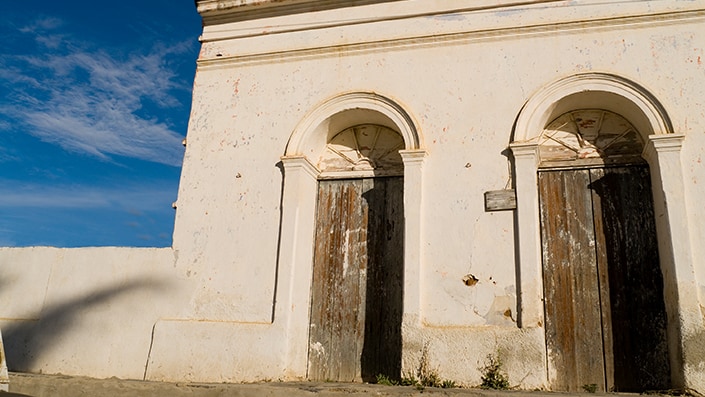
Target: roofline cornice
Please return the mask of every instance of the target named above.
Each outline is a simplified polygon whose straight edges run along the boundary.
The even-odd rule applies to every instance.
[[[397,1],[400,0],[195,0],[197,10],[203,19],[205,25],[233,22],[254,19],[316,11],[328,10],[332,9]]]

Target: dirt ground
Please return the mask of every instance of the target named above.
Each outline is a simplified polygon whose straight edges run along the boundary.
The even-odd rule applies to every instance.
[[[412,396],[423,397],[439,397],[443,396],[458,397],[551,397],[576,396],[584,393],[574,394],[547,392],[501,391],[474,389],[445,389],[427,388],[420,390],[410,386],[390,386],[356,383],[282,382],[240,384],[182,383],[173,383],[112,379],[96,379],[81,377],[54,375],[40,375],[17,373],[10,373],[10,393],[0,393],[0,397],[5,396],[60,397],[132,396],[139,397],[271,397],[338,397],[379,396],[402,397]]]

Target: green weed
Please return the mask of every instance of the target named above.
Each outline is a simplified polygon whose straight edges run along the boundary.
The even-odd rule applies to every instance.
[[[595,383],[591,384],[586,384],[582,385],[582,389],[588,393],[595,393],[597,390],[597,384],[593,384]]]
[[[479,369],[482,373],[480,387],[485,389],[506,390],[510,388],[510,386],[507,374],[503,370],[503,364],[498,354],[496,355],[490,353],[487,357],[487,363]]]

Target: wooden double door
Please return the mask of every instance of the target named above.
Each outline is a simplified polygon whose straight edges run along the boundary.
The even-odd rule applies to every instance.
[[[648,166],[622,167],[539,171],[539,185],[547,350],[549,363],[549,379],[553,390],[579,391],[593,383],[601,391],[637,392],[648,390],[662,390],[670,388],[670,369],[667,346],[666,325],[662,275],[659,263]]]
[[[403,297],[403,237],[404,233],[403,188],[403,177],[367,178],[319,181],[319,185],[310,318],[308,378],[313,380],[354,381],[372,381],[380,373],[396,379],[401,373],[401,328]]]

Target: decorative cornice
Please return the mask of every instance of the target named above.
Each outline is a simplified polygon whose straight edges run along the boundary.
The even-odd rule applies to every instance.
[[[282,156],[281,159],[283,165],[286,173],[288,169],[289,170],[303,170],[313,178],[317,178],[320,172],[306,156],[300,155],[294,155],[292,156]]]
[[[423,163],[428,154],[426,150],[422,149],[414,149],[410,150],[400,150],[399,153],[403,160],[404,164],[410,164]]]
[[[539,146],[537,141],[530,142],[514,142],[509,145],[512,155],[516,159],[521,159],[525,161],[530,161],[534,164],[532,165],[537,167],[539,163],[539,155],[538,150]]]
[[[425,32],[422,25],[430,19],[443,18],[448,15],[455,15],[453,10],[442,11],[421,15],[372,16],[368,18],[356,18],[352,21],[327,21],[323,19],[300,25],[284,25],[253,28],[217,30],[210,31],[205,16],[203,22],[207,25],[200,40],[205,43],[236,39],[241,40],[257,40],[257,45],[251,44],[246,47],[257,50],[233,54],[203,51],[197,62],[200,68],[227,67],[237,64],[257,64],[288,59],[317,58],[325,57],[331,52],[338,54],[344,52],[352,54],[387,50],[397,48],[452,45],[465,41],[480,41],[522,36],[551,35],[578,30],[629,27],[647,24],[667,25],[687,21],[705,20],[705,7],[695,5],[690,8],[629,15],[610,16],[606,15],[574,17],[558,19],[545,14],[538,19],[544,22],[533,24],[529,23],[497,24],[493,26],[482,23],[464,24],[460,30],[456,27],[458,22],[449,21],[448,29],[444,31]],[[259,41],[271,36],[323,29],[347,27],[351,28],[355,25],[374,24],[394,24],[409,18],[422,18],[416,27],[403,37],[354,38],[355,35],[346,36],[346,43],[332,42],[318,42],[304,41],[298,45],[293,37],[288,46],[281,46],[282,41],[273,37],[265,41]],[[540,4],[530,8],[536,12],[543,14],[552,6]],[[507,11],[520,10],[517,5],[513,8],[507,6]],[[390,25],[388,31],[399,31]],[[561,7],[553,6],[556,9],[564,9],[569,6]],[[384,29],[375,27],[375,31]],[[371,31],[370,27],[362,31]],[[240,50],[246,46],[239,46]]]
[[[642,155],[649,163],[657,162],[659,154],[671,152],[672,153],[680,153],[685,136],[682,134],[668,134],[664,135],[650,135],[645,145]]]
[[[398,0],[196,0],[197,10],[202,17],[205,25],[234,22],[286,15],[348,7],[388,2]]]
[[[649,136],[649,141],[654,147],[658,151],[677,151],[681,149],[683,142],[686,136],[682,134],[668,134],[666,135],[653,135]]]

